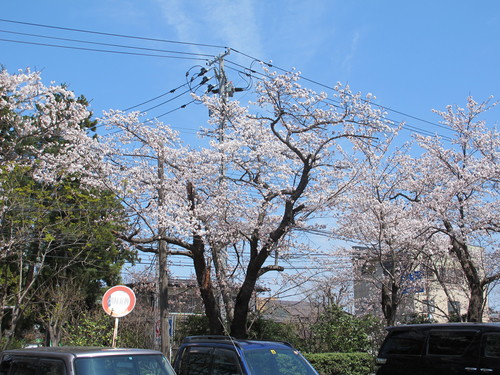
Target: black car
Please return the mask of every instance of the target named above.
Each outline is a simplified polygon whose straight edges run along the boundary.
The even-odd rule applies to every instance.
[[[381,347],[376,361],[377,367],[376,375],[393,375],[397,374],[414,375],[491,374],[500,374],[500,325],[495,323],[450,323],[446,324],[423,324],[396,326],[387,328],[388,333]]]
[[[192,336],[186,338],[180,347],[173,364],[175,370],[178,375],[319,375],[311,365],[298,351],[288,343],[269,341],[241,340],[226,336]]]
[[[36,348],[9,350],[3,351],[0,358],[0,375],[175,375],[172,368],[162,353],[155,350],[74,347],[42,347]]]

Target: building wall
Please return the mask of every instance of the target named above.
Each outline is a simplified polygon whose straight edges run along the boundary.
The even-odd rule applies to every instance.
[[[418,317],[435,322],[448,322],[451,315],[456,319],[466,314],[468,305],[468,293],[467,286],[458,262],[449,257],[442,257],[438,263],[427,266],[423,264],[407,274],[402,281],[401,300],[398,311],[397,321],[403,323]],[[363,315],[369,313],[383,317],[381,306],[381,293],[382,283],[385,278],[382,264],[367,252],[363,255],[362,248],[357,248],[358,258],[353,259],[354,279],[354,310],[356,315]],[[475,247],[474,259],[482,265],[483,248]],[[485,308],[483,321],[488,321],[488,309]]]

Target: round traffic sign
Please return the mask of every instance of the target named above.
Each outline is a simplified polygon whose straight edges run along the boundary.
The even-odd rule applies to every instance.
[[[135,306],[136,298],[134,292],[129,288],[125,286],[119,285],[120,286],[115,286],[107,290],[103,297],[102,302],[102,306],[104,310],[107,314],[117,318],[122,317],[126,315],[132,311]]]

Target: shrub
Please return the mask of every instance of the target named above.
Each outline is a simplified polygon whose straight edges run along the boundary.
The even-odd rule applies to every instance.
[[[373,356],[367,353],[323,353],[309,354],[305,353],[304,355],[321,375],[367,375],[374,372],[374,360]]]

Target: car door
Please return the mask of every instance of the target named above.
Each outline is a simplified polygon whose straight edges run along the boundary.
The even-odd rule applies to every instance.
[[[479,373],[482,374],[500,375],[500,332],[492,332],[490,333],[486,333],[483,335],[481,355],[479,369]]]
[[[423,357],[426,339],[426,331],[418,329],[406,329],[404,330],[394,330],[389,333],[382,346],[377,359],[378,370],[376,375],[400,375],[403,368],[405,375],[427,375],[424,368]]]
[[[480,332],[477,330],[446,330],[430,330],[429,335],[426,359],[426,374],[433,375],[445,375],[476,374],[479,367],[480,339]]]

